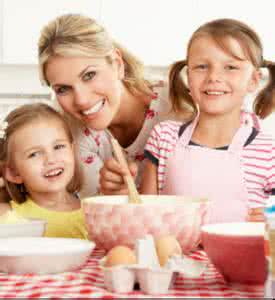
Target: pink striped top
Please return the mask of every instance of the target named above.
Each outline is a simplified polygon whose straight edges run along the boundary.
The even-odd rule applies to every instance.
[[[242,155],[245,178],[245,182],[249,195],[249,201],[250,207],[260,207],[266,204],[266,202],[270,194],[275,187],[275,140],[270,136],[260,131],[249,144],[243,147]],[[166,121],[158,124],[154,127],[147,142],[145,149],[145,156],[158,166],[158,180],[159,192],[163,189],[167,160],[171,153],[172,153],[179,138],[179,130],[183,124],[181,122],[171,121]]]

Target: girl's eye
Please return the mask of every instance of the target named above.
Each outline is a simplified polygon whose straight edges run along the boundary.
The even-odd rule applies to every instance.
[[[201,64],[199,65],[198,65],[194,68],[197,69],[201,69],[202,70],[207,69],[208,66],[205,64]]]
[[[69,87],[65,86],[62,86],[58,87],[56,90],[55,88],[55,93],[58,95],[64,95],[69,89]]]
[[[54,146],[54,149],[57,150],[61,149],[66,148],[66,145],[64,144],[58,144]]]
[[[96,74],[96,72],[94,71],[89,71],[83,75],[83,79],[84,81],[88,81],[92,79]]]
[[[232,65],[228,65],[227,67],[226,65],[226,69],[231,70],[236,70],[239,68],[236,66]]]

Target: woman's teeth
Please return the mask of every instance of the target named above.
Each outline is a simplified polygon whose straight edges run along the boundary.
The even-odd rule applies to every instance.
[[[206,91],[204,92],[208,95],[222,95],[226,93],[227,92],[221,91]]]
[[[45,174],[45,177],[50,177],[57,176],[63,173],[64,169],[60,168],[61,169],[56,169],[48,172],[48,173]]]
[[[105,99],[102,100],[98,102],[91,108],[87,110],[83,111],[82,110],[82,114],[87,115],[91,114],[96,113],[102,108],[105,102]]]

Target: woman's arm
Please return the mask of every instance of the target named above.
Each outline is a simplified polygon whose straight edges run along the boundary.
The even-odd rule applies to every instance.
[[[145,165],[141,182],[140,191],[141,194],[158,194],[158,189],[157,170],[157,166],[154,164],[148,159],[146,159]]]

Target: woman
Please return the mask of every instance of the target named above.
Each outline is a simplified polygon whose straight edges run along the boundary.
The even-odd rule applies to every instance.
[[[94,20],[85,16],[74,14],[69,14],[58,17],[43,28],[39,41],[39,63],[42,80],[48,84],[54,91],[59,104],[72,121],[79,148],[80,159],[83,163],[84,175],[84,187],[81,193],[82,198],[100,192],[106,194],[128,193],[121,176],[126,173],[112,157],[112,151],[109,139],[110,135],[116,138],[124,149],[128,160],[135,162],[129,166],[134,177],[137,173],[136,180],[138,186],[142,171],[144,158],[143,151],[149,132],[156,123],[164,119],[171,118],[167,92],[164,85],[154,84],[145,79],[143,72],[143,65],[130,53],[111,38],[105,29]]]

